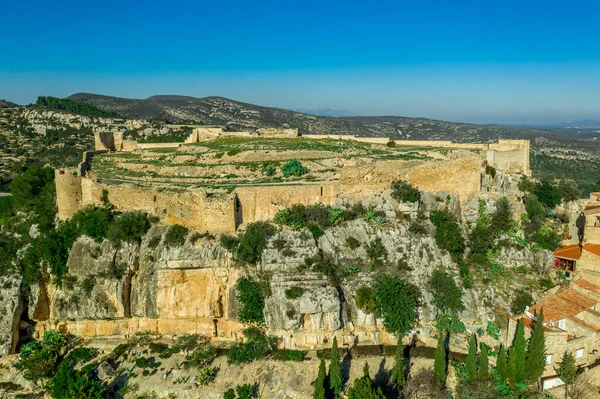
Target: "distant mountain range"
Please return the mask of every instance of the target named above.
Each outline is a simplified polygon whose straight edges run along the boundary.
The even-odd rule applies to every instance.
[[[412,139],[451,140],[459,142],[477,141],[482,142],[494,141],[500,138],[531,138],[549,133],[533,128],[496,125],[481,125],[433,120],[429,119],[391,116],[359,117],[347,116],[338,117],[313,115],[314,111],[301,112],[277,108],[260,106],[236,101],[221,97],[208,97],[200,98],[171,95],[154,96],[144,99],[131,99],[84,93],[72,94],[68,99],[93,105],[103,110],[116,112],[129,118],[138,119],[154,119],[167,121],[171,123],[194,122],[202,122],[209,124],[225,125],[234,129],[255,130],[262,127],[288,126],[298,128],[302,133],[331,134],[350,134],[373,137],[388,137],[396,139]],[[339,112],[335,110],[320,110],[332,113]]]

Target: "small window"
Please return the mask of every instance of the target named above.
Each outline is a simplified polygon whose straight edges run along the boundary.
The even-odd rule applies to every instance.
[[[582,358],[584,355],[584,348],[580,348],[582,349],[578,349],[576,352],[575,358],[578,359]]]
[[[552,355],[546,355],[546,364],[551,364],[552,362]]]
[[[566,326],[566,320],[564,319],[562,319],[558,321],[558,326],[559,328],[564,330]]]

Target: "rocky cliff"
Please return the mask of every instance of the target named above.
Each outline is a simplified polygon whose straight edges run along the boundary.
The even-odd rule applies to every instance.
[[[474,223],[483,206],[491,214],[500,195],[514,193],[514,177],[502,175],[490,180],[479,201],[473,200],[461,210],[459,198],[443,193],[422,193],[419,203],[399,203],[392,198],[389,190],[373,196],[364,206],[385,213],[385,219],[375,224],[364,219],[357,219],[329,229],[316,241],[306,228],[295,231],[285,227],[269,238],[258,265],[243,265],[212,236],[189,234],[184,244],[169,244],[164,236],[168,228],[157,224],[145,235],[140,244],[123,243],[117,246],[107,240],[99,242],[84,236],[77,240],[70,251],[67,274],[61,287],[52,286],[31,296],[39,303],[30,309],[38,309],[47,301],[48,319],[38,318],[37,333],[56,328],[87,338],[125,337],[140,331],[151,331],[169,336],[196,332],[225,342],[238,339],[243,326],[239,321],[236,285],[241,276],[249,275],[268,287],[264,310],[265,325],[271,333],[280,337],[285,348],[315,349],[327,344],[334,334],[348,345],[394,343],[396,339],[383,329],[382,320],[358,308],[355,302],[356,292],[361,286],[368,286],[381,274],[396,275],[416,286],[421,294],[418,331],[425,340],[433,330],[438,311],[435,307],[429,281],[434,269],[444,270],[461,286],[458,266],[447,252],[436,245],[434,225],[425,217],[433,211],[445,209],[461,220],[465,236]],[[459,315],[470,332],[484,325],[507,313],[511,294],[520,283],[515,280],[509,290],[501,285],[477,285],[471,289],[463,289],[464,310]],[[497,258],[509,269],[533,263],[530,250],[515,247],[498,253]],[[327,259],[341,268],[341,281],[334,281],[309,267],[316,258]],[[369,247],[381,246],[379,259],[374,259]],[[300,295],[290,296],[287,291],[291,288],[299,289]],[[417,233],[410,228],[415,222],[423,226]],[[348,246],[349,239],[360,244]],[[502,184],[494,185],[500,177]]]

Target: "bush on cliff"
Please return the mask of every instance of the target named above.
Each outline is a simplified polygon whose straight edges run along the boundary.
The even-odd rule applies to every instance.
[[[465,243],[460,226],[456,223],[448,212],[444,211],[433,211],[430,216],[430,219],[436,228],[435,240],[439,248],[447,250],[455,262],[462,260],[465,248]]]
[[[464,310],[464,305],[462,299],[462,291],[456,284],[452,277],[441,270],[438,269],[433,271],[432,275],[429,281],[429,286],[433,295],[433,303],[442,313],[451,312],[459,312]]]
[[[189,231],[186,227],[179,225],[172,225],[169,229],[165,235],[164,240],[165,245],[169,247],[179,247],[184,245]]]
[[[419,190],[413,187],[409,182],[403,181],[394,181],[391,186],[392,192],[392,197],[400,202],[409,202],[413,203],[419,201],[420,195]]]
[[[274,226],[266,222],[256,222],[248,225],[245,232],[240,238],[240,243],[237,249],[237,259],[243,262],[250,263],[256,263],[261,260],[263,250],[265,249],[268,238],[275,234],[276,231]]]
[[[142,212],[128,212],[120,215],[116,218],[109,228],[108,237],[110,240],[116,243],[120,242],[139,243],[143,237],[151,227],[150,219]]]
[[[239,305],[239,312],[238,317],[241,322],[246,323],[264,323],[264,318],[263,311],[265,306],[263,294],[258,283],[251,276],[244,276],[238,280],[236,288],[237,288],[237,298]]]
[[[387,331],[398,336],[404,336],[410,331],[417,319],[417,302],[420,294],[417,288],[398,277],[386,275],[382,275],[377,280],[375,284],[376,304],[377,315],[383,317],[383,324]]]

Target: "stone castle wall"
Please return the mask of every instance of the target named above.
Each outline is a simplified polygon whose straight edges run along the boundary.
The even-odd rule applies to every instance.
[[[480,181],[482,162],[480,158],[474,156],[447,161],[375,161],[344,168],[339,182],[305,183],[285,185],[245,186],[238,187],[229,195],[208,196],[205,190],[199,188],[185,191],[168,191],[153,187],[142,187],[130,185],[109,185],[100,183],[91,178],[73,176],[64,171],[56,171],[59,219],[67,219],[80,209],[90,205],[102,205],[103,191],[108,195],[108,199],[118,210],[126,212],[141,211],[159,217],[164,223],[183,225],[193,230],[217,233],[226,232],[235,232],[239,224],[272,219],[278,210],[298,203],[308,205],[319,203],[333,205],[339,197],[355,202],[367,199],[374,193],[387,189],[393,180],[407,180],[422,191],[457,194],[463,202],[479,192],[481,187]]]
[[[372,193],[386,190],[393,180],[406,180],[424,192],[441,192],[458,195],[462,204],[481,191],[481,177],[484,160],[504,171],[526,173],[529,169],[529,141],[502,140],[495,144],[459,144],[442,141],[396,141],[406,145],[448,146],[459,149],[486,150],[485,156],[479,152],[462,154],[459,158],[448,160],[379,160],[359,161],[356,165],[343,167],[339,181],[320,183],[303,182],[291,185],[238,186],[231,195],[208,196],[205,190],[200,188],[182,191],[170,191],[153,187],[145,187],[130,185],[110,185],[102,184],[90,178],[73,176],[64,171],[56,171],[59,219],[67,219],[84,206],[102,204],[102,195],[105,190],[110,201],[119,211],[143,211],[158,217],[166,224],[180,224],[197,231],[222,232],[235,232],[239,224],[272,219],[278,210],[298,203],[309,205],[317,203],[334,204],[339,197],[358,202],[367,199]],[[87,152],[80,167],[83,177],[94,153],[112,148],[117,151],[133,147],[140,149],[140,144],[96,133],[96,152]],[[199,140],[200,133],[217,134],[222,133],[222,128],[202,127],[193,130]],[[350,136],[354,140],[376,143],[387,143],[388,138],[357,138]],[[158,143],[149,145],[153,148],[178,146],[182,143]],[[338,138],[344,136],[331,136],[315,135],[305,137],[322,138]],[[294,132],[282,131],[291,137]],[[278,134],[269,131],[264,134]]]

